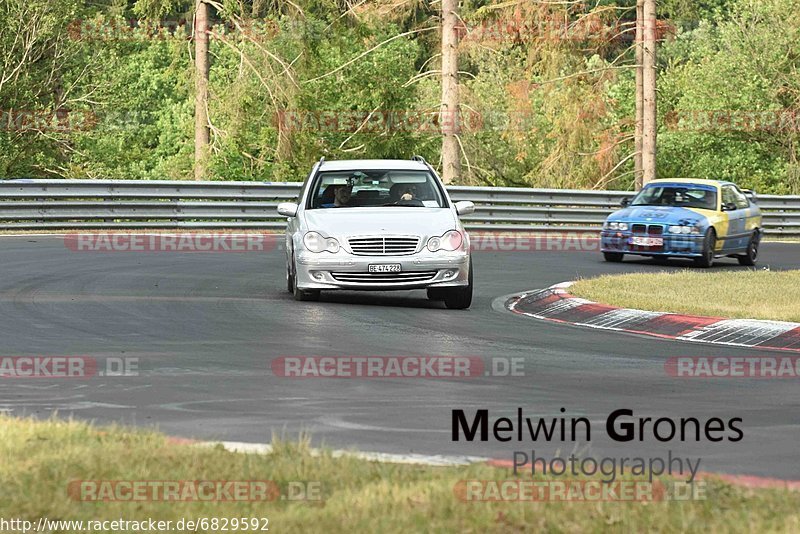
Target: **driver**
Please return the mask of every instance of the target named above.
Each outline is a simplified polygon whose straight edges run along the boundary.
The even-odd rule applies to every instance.
[[[400,200],[407,201],[413,200],[415,198],[416,194],[416,187],[412,185],[408,187],[407,187],[400,197]]]
[[[416,195],[416,186],[409,184],[401,184],[395,184],[391,187],[389,197],[390,201],[395,203],[399,201],[409,201],[414,199]]]

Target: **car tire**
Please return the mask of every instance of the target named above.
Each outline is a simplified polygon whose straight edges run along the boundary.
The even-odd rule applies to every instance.
[[[698,267],[709,268],[713,266],[715,256],[715,252],[717,237],[714,229],[710,228],[706,233],[703,243],[702,257],[694,258],[694,262]]]
[[[319,300],[320,296],[320,290],[302,290],[297,287],[296,279],[293,275],[292,280],[293,284],[293,296],[296,301],[315,301]],[[293,261],[293,272],[297,273],[296,272],[296,268]]]
[[[294,299],[297,301],[318,301],[320,297],[320,290],[301,290],[295,286],[293,293]]]
[[[623,261],[624,257],[624,253],[608,252],[604,252],[603,255],[605,261],[614,263],[618,263]]]
[[[293,265],[287,260],[286,272],[287,290],[290,294],[294,294],[294,285],[295,283],[291,265]]]
[[[445,288],[427,288],[427,298],[432,301],[445,301],[446,290]]]
[[[740,265],[747,266],[755,266],[758,258],[758,251],[760,240],[760,235],[757,230],[752,236],[748,244],[747,253],[736,257]]]
[[[473,275],[472,260],[470,257],[468,281],[468,285],[459,287],[451,288],[445,290],[444,298],[445,306],[449,309],[468,309],[471,305],[473,294]]]

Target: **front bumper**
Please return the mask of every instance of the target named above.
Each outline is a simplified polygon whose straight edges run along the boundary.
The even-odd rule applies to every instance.
[[[463,251],[455,252],[420,253],[400,256],[358,256],[342,252],[333,256],[325,252],[317,254],[304,251],[296,253],[296,285],[301,289],[399,290],[420,289],[435,287],[447,287],[466,286],[469,282],[469,254]],[[400,273],[368,273],[369,265],[373,264],[401,264]]]
[[[702,253],[704,241],[704,235],[666,234],[655,236],[642,235],[639,237],[659,237],[663,239],[663,247],[647,247],[632,244],[633,233],[629,231],[618,231],[602,230],[601,235],[601,251],[605,252],[649,256],[700,257]]]

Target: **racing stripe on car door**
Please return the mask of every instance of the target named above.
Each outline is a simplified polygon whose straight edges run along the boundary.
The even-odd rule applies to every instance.
[[[709,225],[714,227],[717,233],[717,237],[718,237],[715,250],[720,251],[725,243],[723,238],[727,236],[729,232],[729,225],[730,223],[729,214],[725,212],[715,212],[712,217],[708,215],[708,211],[704,211],[693,208],[686,208],[707,219],[709,223]]]

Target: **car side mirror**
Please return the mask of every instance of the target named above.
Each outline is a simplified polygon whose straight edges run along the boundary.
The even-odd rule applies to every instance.
[[[471,214],[475,212],[475,206],[473,202],[469,201],[461,201],[454,204],[458,215],[466,215]]]
[[[737,208],[736,204],[732,202],[730,202],[722,205],[722,211],[735,211]]]
[[[621,200],[620,205],[623,207],[627,207],[630,205],[631,201],[631,199],[626,197]]]
[[[279,214],[288,217],[295,217],[297,213],[298,207],[297,203],[290,202],[278,203],[277,210]]]

